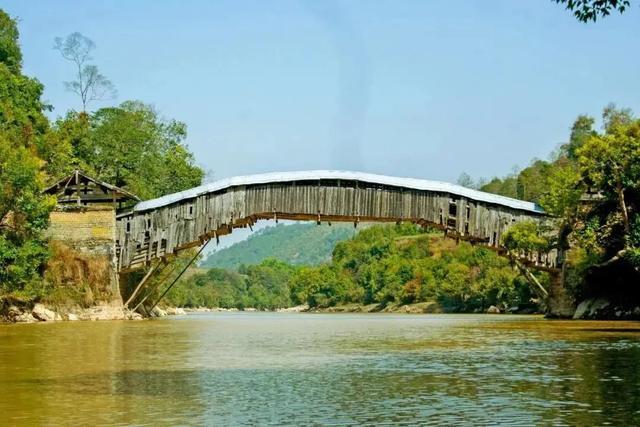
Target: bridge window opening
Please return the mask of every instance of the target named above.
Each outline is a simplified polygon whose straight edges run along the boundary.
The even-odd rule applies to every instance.
[[[192,215],[193,213],[193,206],[189,206],[189,215]]]
[[[470,218],[471,212],[471,208],[472,207],[468,206],[466,208],[466,220],[468,221]]]
[[[151,228],[151,219],[149,219],[151,218],[147,219],[147,228]]]
[[[449,207],[449,215],[455,217],[457,214],[457,205],[455,202],[451,201]]]
[[[126,232],[130,232],[131,230],[131,224],[132,223],[128,222],[126,224]]]
[[[464,234],[469,234],[469,223],[467,222],[464,226]]]
[[[493,235],[492,244],[495,246],[497,246],[498,242],[497,241],[497,232],[494,232]]]

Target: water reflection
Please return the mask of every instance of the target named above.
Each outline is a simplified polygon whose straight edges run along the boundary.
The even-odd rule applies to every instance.
[[[73,323],[0,326],[0,411],[11,424],[54,424],[67,423],[109,425],[206,424],[210,425],[303,424],[463,424],[520,425],[543,424],[566,425],[640,425],[640,328],[636,323],[584,322],[551,322],[536,317],[470,316],[305,315],[256,313],[252,314],[216,314],[148,322]]]

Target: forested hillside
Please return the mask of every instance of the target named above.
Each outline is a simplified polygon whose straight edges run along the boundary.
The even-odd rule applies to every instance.
[[[212,253],[200,265],[205,268],[222,268],[236,270],[242,265],[252,265],[261,263],[264,259],[273,258],[295,265],[315,265],[329,261],[333,250],[338,242],[352,237],[356,231],[352,224],[338,223],[331,226],[326,224],[318,225],[313,223],[280,224],[257,231],[246,240]]]
[[[482,311],[493,305],[506,309],[513,306],[524,307],[536,307],[532,302],[536,297],[531,288],[506,259],[500,257],[488,249],[444,238],[441,233],[431,234],[412,224],[407,223],[400,225],[375,225],[361,231],[353,238],[338,243],[333,251],[331,262],[313,266],[295,266],[272,258],[255,265],[244,265],[236,272],[215,268],[182,281],[168,295],[168,303],[182,306],[198,306],[273,309],[306,303],[313,308],[325,308],[348,304],[378,310],[412,303],[431,303],[432,309],[451,311]]]

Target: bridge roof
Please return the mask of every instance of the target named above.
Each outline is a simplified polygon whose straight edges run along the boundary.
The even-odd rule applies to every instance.
[[[395,177],[359,172],[328,170],[316,170],[312,171],[276,172],[242,176],[230,177],[158,198],[141,202],[134,207],[134,211],[144,211],[154,209],[197,197],[201,195],[239,186],[287,182],[317,180],[337,180],[352,181],[415,190],[438,192],[461,196],[473,200],[540,214],[544,214],[544,210],[538,205],[534,203],[480,191],[445,182],[410,178]]]

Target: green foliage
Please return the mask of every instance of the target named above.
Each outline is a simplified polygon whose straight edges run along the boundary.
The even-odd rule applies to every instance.
[[[525,253],[540,252],[544,252],[550,249],[549,241],[543,236],[543,230],[538,222],[530,221],[523,221],[513,225],[506,231],[502,237],[502,244],[507,250],[517,252],[524,251]]]
[[[635,118],[630,110],[619,110],[609,105],[605,110],[603,116],[605,127],[605,133],[592,135],[577,152],[578,164],[584,180],[588,185],[597,189],[604,199],[597,208],[590,212],[584,226],[579,231],[584,240],[589,237],[593,253],[600,253],[610,258],[623,249],[625,254],[624,259],[634,267],[636,271],[640,270],[640,259],[637,255],[640,247],[640,221],[638,217],[640,210],[640,119]]]
[[[352,224],[336,223],[331,226],[308,223],[287,224],[280,224],[257,231],[246,240],[212,253],[208,257],[201,265],[205,267],[212,267],[232,269],[237,270],[242,264],[251,265],[258,264],[267,258],[275,258],[294,265],[314,265],[329,261],[333,250],[337,243],[352,236],[355,232]]]
[[[152,107],[137,101],[127,101],[116,107],[103,108],[92,114],[69,112],[65,118],[60,119],[55,123],[53,135],[49,137],[50,147],[45,153],[50,175],[61,176],[70,169],[77,167],[98,178],[129,190],[143,199],[152,198],[179,191],[199,185],[204,175],[203,170],[195,165],[193,154],[188,150],[184,142],[186,135],[186,124],[173,120],[163,120]]]
[[[619,200],[622,196],[622,192],[640,191],[640,119],[623,120],[619,117],[608,124],[605,134],[591,136],[577,152],[580,169],[584,178],[601,191],[610,199]]]
[[[25,76],[19,73],[14,73],[6,63],[0,63],[0,132],[13,143],[28,146],[36,143],[48,129],[48,121],[43,112],[48,107],[40,100],[43,89],[42,84],[36,80]]]
[[[603,18],[610,15],[611,12],[619,11],[617,12],[622,13],[630,6],[630,0],[552,0],[557,3],[565,5],[567,9],[573,11],[574,16],[580,21],[585,23],[591,21],[595,22],[599,17]]]
[[[334,248],[332,262],[313,266],[294,266],[272,259],[253,266],[243,266],[238,270],[242,276],[234,276],[234,291],[209,277],[224,270],[215,269],[179,283],[179,295],[202,295],[207,292],[219,292],[215,298],[171,298],[169,303],[231,307],[252,307],[267,309],[307,303],[311,307],[323,308],[344,304],[378,304],[382,306],[436,301],[448,310],[457,311],[483,310],[492,305],[508,306],[528,304],[532,296],[527,284],[522,281],[507,261],[487,249],[474,247],[466,243],[456,244],[451,240],[446,240],[440,235],[425,234],[420,228],[408,223],[395,226],[372,226],[361,231],[354,238],[340,242]]]
[[[138,102],[126,102],[118,107],[99,110],[93,114],[70,112],[51,128],[44,113],[49,107],[41,101],[43,86],[38,81],[21,74],[21,56],[16,22],[0,10],[0,293],[19,293],[28,296],[41,296],[56,289],[45,289],[42,274],[48,255],[47,243],[42,234],[55,201],[41,194],[45,182],[59,178],[77,167],[104,180],[129,189],[144,198],[155,197],[192,187],[201,183],[203,171],[195,165],[193,157],[184,144],[186,129],[183,123],[161,119],[151,107]],[[79,79],[85,81],[71,88],[80,90],[84,105],[99,96],[101,90],[111,89],[94,67],[81,65]],[[93,46],[90,40],[77,35],[59,44],[62,53],[71,60],[86,61]]]
[[[572,126],[570,135],[569,142],[561,147],[561,152],[569,158],[573,160],[577,159],[577,155],[576,151],[592,136],[596,134],[595,130],[593,128],[595,121],[593,117],[581,115],[577,117]]]
[[[581,177],[577,168],[573,162],[556,162],[543,181],[546,183],[546,191],[540,195],[540,203],[547,213],[562,218],[571,218],[575,217],[581,196],[584,194],[585,188],[581,181]]]
[[[18,43],[19,33],[15,20],[10,17],[6,12],[0,10],[0,63],[5,64],[9,71],[14,74],[19,74],[21,70],[22,60],[22,54]]]
[[[0,294],[15,293],[33,296],[40,292],[37,279],[47,258],[47,250],[42,234],[48,223],[48,216],[54,201],[42,195],[43,179],[40,169],[41,162],[36,153],[37,142],[42,138],[48,127],[48,122],[43,113],[45,106],[41,101],[42,87],[40,83],[21,74],[20,69],[21,54],[17,42],[18,32],[14,21],[0,10]]]
[[[410,224],[403,224],[399,226],[375,226],[361,232],[353,239],[342,242],[335,247],[332,265],[325,267],[316,267],[316,274],[323,268],[325,272],[330,269],[329,279],[339,271],[345,276],[340,282],[342,289],[332,293],[327,289],[320,288],[328,304],[355,302],[366,304],[379,303],[384,305],[436,301],[449,310],[470,311],[484,309],[490,305],[512,306],[526,304],[531,296],[526,285],[519,281],[517,272],[512,269],[508,262],[487,249],[474,247],[466,243],[455,244],[437,235],[423,234],[420,229]],[[317,304],[318,297],[306,298],[310,305]],[[296,298],[300,303],[305,294],[298,290]],[[332,282],[315,279],[314,283]],[[291,284],[295,286],[296,282],[292,280]]]
[[[548,177],[553,165],[546,161],[535,159],[528,167],[519,172],[515,172],[501,179],[496,177],[480,187],[480,190],[509,197],[536,202],[539,203],[542,195],[546,192]]]
[[[187,307],[210,307],[237,308],[241,309],[251,307],[264,310],[291,306],[290,293],[287,283],[296,268],[275,259],[268,259],[259,264],[242,268],[240,272],[214,268],[182,280],[172,288],[165,298],[165,302],[172,305]]]
[[[579,115],[572,127],[569,142],[561,147],[559,156],[552,162],[542,165],[537,162],[517,175],[511,175],[501,180],[496,178],[482,189],[509,196],[517,195],[540,203],[547,212],[556,217],[559,233],[555,241],[559,247],[573,251],[568,258],[567,284],[579,294],[587,281],[589,272],[608,264],[607,260],[624,261],[640,271],[637,253],[640,246],[640,223],[636,220],[640,209],[640,120],[628,109],[618,109],[612,103],[603,110],[603,132],[593,130],[594,118]],[[527,250],[537,245],[536,236],[550,237],[546,231],[520,230],[516,227],[509,230],[503,242],[512,250]],[[532,193],[517,194],[515,182],[531,181],[524,172],[537,165],[541,171],[533,181],[539,181],[538,189]],[[620,267],[613,265],[614,273]],[[621,250],[624,256],[617,256]]]

